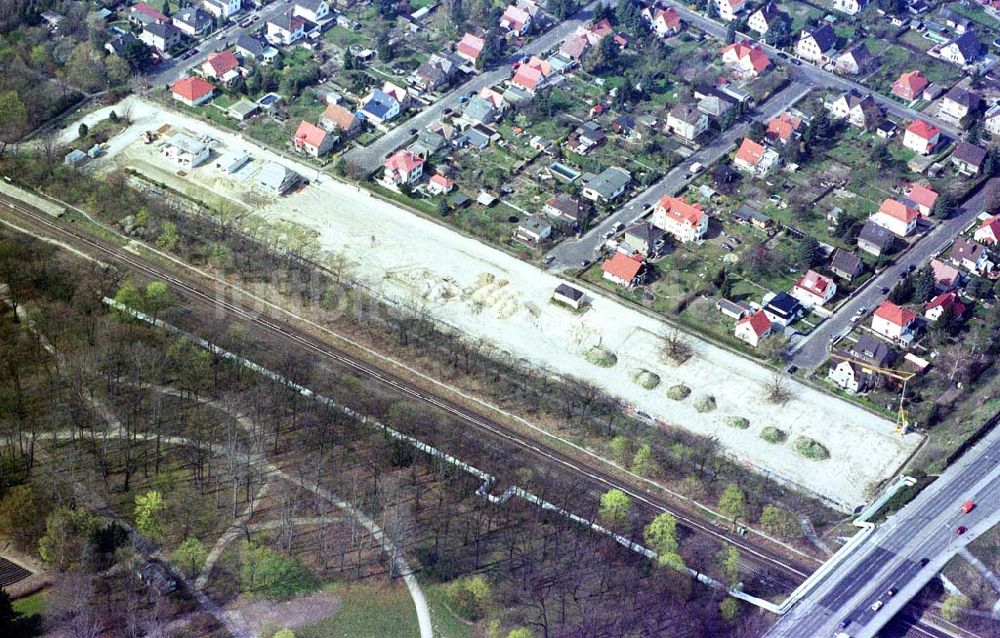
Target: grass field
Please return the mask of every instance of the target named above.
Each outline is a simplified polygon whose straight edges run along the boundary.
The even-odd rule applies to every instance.
[[[15,612],[20,614],[24,617],[29,618],[33,616],[40,615],[44,612],[46,605],[47,593],[40,592],[27,597],[19,599],[13,602],[13,608]]]

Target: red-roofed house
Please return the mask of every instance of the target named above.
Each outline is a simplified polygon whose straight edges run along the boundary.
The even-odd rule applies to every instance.
[[[129,8],[129,20],[134,23],[140,26],[153,23],[162,24],[170,23],[170,18],[161,12],[144,3],[137,3]]]
[[[544,78],[542,71],[537,67],[526,64],[521,64],[514,75],[511,80],[511,84],[531,94],[535,93],[539,85]]]
[[[708,0],[715,3],[720,21],[730,22],[736,19],[737,15],[746,8],[748,0]]]
[[[174,83],[171,89],[173,98],[178,101],[189,106],[197,106],[206,102],[211,99],[214,92],[214,85],[200,78],[190,77],[178,80]]]
[[[939,195],[937,192],[925,185],[912,182],[905,192],[905,196],[913,203],[918,211],[922,216],[927,217],[931,215]]]
[[[708,229],[708,217],[702,210],[700,205],[687,203],[682,199],[663,195],[655,207],[650,221],[655,226],[675,237],[679,242],[687,242],[700,240]]]
[[[754,313],[744,317],[738,321],[735,327],[734,336],[755,348],[761,340],[771,333],[772,329],[772,323],[763,310],[759,310]]]
[[[943,291],[951,290],[958,285],[960,278],[960,273],[958,269],[950,264],[934,258],[930,263],[935,283],[936,290]]]
[[[222,52],[210,54],[206,60],[202,65],[202,72],[206,77],[219,80],[223,82],[228,82],[239,76],[239,62],[234,53],[228,49]]]
[[[929,82],[920,72],[920,71],[903,72],[898,79],[892,84],[892,93],[903,100],[912,101],[918,98],[923,90],[928,86]]]
[[[466,32],[456,47],[456,54],[474,64],[476,63],[485,45],[484,39]]]
[[[796,135],[802,123],[802,119],[793,115],[789,111],[784,111],[768,122],[767,133],[767,138],[772,141],[780,140],[782,143],[786,143]]]
[[[424,159],[409,150],[399,150],[384,161],[384,182],[397,186],[402,184],[413,185],[419,181],[423,174]]]
[[[455,182],[451,179],[439,173],[437,173],[431,177],[428,183],[427,188],[428,193],[434,196],[441,194],[448,194],[455,186]]]
[[[743,78],[757,77],[765,71],[771,64],[764,50],[759,44],[755,45],[748,40],[730,44],[722,49],[722,60],[724,64],[733,68],[734,75]]]
[[[903,146],[912,150],[922,155],[928,155],[937,145],[940,138],[941,129],[921,119],[915,119],[906,129],[903,140]]]
[[[500,21],[500,27],[519,37],[525,35],[530,29],[532,21],[531,15],[526,11],[514,5],[509,5],[502,15]]]
[[[895,199],[885,198],[881,204],[879,210],[870,217],[871,221],[900,237],[905,237],[914,231],[919,215],[917,210]]]
[[[347,138],[352,137],[361,131],[363,124],[362,120],[357,114],[338,104],[330,104],[326,108],[319,122],[320,126],[331,132],[339,132],[340,137]]]
[[[573,60],[579,60],[588,51],[591,46],[587,38],[581,35],[572,35],[564,41],[560,47],[560,53]]]
[[[670,37],[679,33],[681,26],[681,19],[679,14],[674,7],[668,7],[670,8],[657,10],[651,22],[651,27],[656,34],[662,38]]]
[[[774,166],[780,162],[780,157],[777,152],[753,141],[748,138],[744,138],[734,158],[734,166],[738,169],[748,172],[758,177],[766,176]]]
[[[914,312],[885,300],[874,312],[872,320],[872,331],[879,335],[894,342],[910,342],[913,337],[912,330],[917,317]]]
[[[954,318],[961,318],[965,313],[967,308],[961,301],[957,292],[953,290],[939,294],[925,305],[924,317],[931,321],[937,321],[947,309],[950,309]]]
[[[337,141],[337,137],[323,129],[302,119],[293,137],[293,143],[296,149],[309,155],[317,158],[329,152]]]
[[[613,256],[602,264],[602,269],[604,278],[619,285],[631,288],[640,283],[645,275],[645,265],[643,257],[637,253],[630,255],[617,251]]]
[[[836,284],[831,278],[820,274],[812,270],[808,270],[793,286],[790,292],[791,296],[800,301],[804,307],[809,308],[816,306],[822,306],[832,299],[836,292]]]
[[[983,221],[974,234],[974,240],[981,243],[988,244],[997,244],[1000,240],[1000,216],[994,215]]]

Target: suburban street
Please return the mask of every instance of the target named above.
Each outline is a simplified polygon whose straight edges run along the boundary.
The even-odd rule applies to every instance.
[[[387,155],[407,142],[414,136],[409,131],[428,126],[440,118],[446,108],[458,110],[461,105],[459,98],[492,86],[510,77],[512,64],[525,56],[540,54],[549,49],[560,45],[562,41],[590,19],[593,10],[599,3],[595,2],[584,7],[571,18],[564,20],[545,33],[534,39],[521,49],[513,53],[494,69],[480,73],[450,91],[444,96],[366,147],[353,149],[344,155],[345,161],[354,162],[368,173],[378,170]]]
[[[870,312],[886,298],[880,289],[891,288],[899,279],[899,275],[911,267],[920,268],[936,254],[949,245],[961,230],[973,222],[978,214],[984,209],[991,192],[1000,186],[1000,178],[992,178],[971,197],[962,203],[951,218],[940,222],[892,265],[873,278],[866,288],[856,294],[830,318],[821,324],[808,335],[794,343],[788,358],[788,362],[804,370],[812,370],[822,363],[827,356],[831,337],[847,333],[853,325],[850,320],[862,306]]]
[[[744,135],[749,126],[749,121],[738,121],[725,132],[708,142],[681,164],[669,171],[665,177],[640,193],[578,239],[568,239],[561,242],[546,255],[553,258],[551,265],[554,269],[579,267],[583,260],[592,260],[605,241],[605,233],[611,230],[619,223],[627,224],[634,219],[644,214],[644,207],[653,205],[664,194],[675,195],[688,185],[695,176],[687,174],[688,168],[697,161],[708,167],[727,154]],[[812,89],[809,85],[793,81],[789,86],[773,96],[752,114],[754,118],[766,122],[805,96]]]
[[[991,432],[905,507],[874,532],[868,540],[845,559],[765,634],[769,638],[832,637],[842,630],[853,638],[869,638],[875,635],[959,551],[1000,521],[1000,428],[994,428]],[[960,509],[963,503],[972,500],[976,508],[964,515]],[[878,599],[884,603],[880,610],[872,611],[871,607]],[[964,535],[957,532],[959,525],[968,528]],[[848,618],[852,621],[843,629],[840,624]],[[891,588],[898,590],[890,597],[885,593]]]

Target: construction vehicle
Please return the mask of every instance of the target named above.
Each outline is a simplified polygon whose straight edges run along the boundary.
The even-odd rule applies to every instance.
[[[901,436],[906,434],[909,424],[908,418],[904,408],[904,402],[906,394],[906,386],[908,381],[914,377],[918,373],[897,370],[875,366],[867,362],[834,352],[831,352],[831,358],[837,359],[853,363],[860,367],[865,372],[871,374],[880,374],[897,380],[902,381],[902,386],[896,418],[896,425],[897,431]]]

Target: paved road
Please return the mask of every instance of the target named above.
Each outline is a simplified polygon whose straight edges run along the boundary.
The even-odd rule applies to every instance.
[[[764,635],[769,638],[833,637],[840,631],[840,623],[847,618],[852,619],[845,631],[853,638],[872,638],[958,551],[1000,521],[1000,428],[995,428],[981,442],[964,455],[905,508],[893,516],[834,570],[804,599],[797,604]],[[961,504],[968,500],[975,500],[976,508],[969,514],[960,513]],[[869,608],[876,600],[882,600],[885,606],[875,613]],[[890,598],[884,594],[890,588],[898,588],[897,593]],[[955,530],[961,525],[969,530],[960,536]]]
[[[942,128],[944,132],[955,138],[961,137],[960,131],[952,125],[909,108],[858,83],[805,62],[800,65],[788,64],[791,78],[817,85],[844,91],[854,89],[862,93],[871,93],[876,101],[888,112],[902,119],[922,118]],[[696,12],[681,4],[673,4],[682,18],[722,42],[726,41],[727,27]],[[774,62],[781,62],[780,50],[761,42]],[[746,38],[755,39],[754,35],[744,34]]]
[[[1000,178],[993,178],[971,197],[967,199],[950,219],[940,222],[893,265],[875,277],[865,289],[855,295],[829,319],[801,340],[795,342],[788,357],[789,362],[804,370],[814,369],[826,359],[831,337],[847,333],[852,326],[851,319],[862,306],[870,312],[885,299],[886,295],[880,291],[884,288],[891,288],[899,279],[900,274],[911,267],[920,268],[952,241],[962,229],[969,225],[984,208],[990,192],[1000,186]]]
[[[494,69],[475,76],[463,84],[455,88],[434,103],[364,148],[355,148],[344,155],[345,160],[355,162],[369,174],[379,168],[387,155],[409,141],[413,137],[409,130],[420,129],[431,124],[442,116],[444,109],[449,108],[456,111],[460,108],[460,97],[496,84],[510,77],[512,63],[526,56],[536,55],[557,46],[580,26],[586,23],[592,17],[592,10],[600,3],[596,2],[586,6],[570,18],[561,22],[551,29],[533,40],[524,47],[511,55]]]
[[[604,235],[619,223],[627,224],[643,214],[644,207],[653,205],[664,194],[676,195],[692,181],[693,177],[687,175],[688,168],[696,161],[708,167],[726,154],[744,135],[749,126],[749,121],[739,121],[722,134],[708,142],[687,160],[670,171],[664,178],[643,191],[580,238],[563,240],[546,255],[552,258],[551,268],[556,269],[579,267],[583,260],[592,260],[606,240]],[[806,95],[812,88],[807,84],[793,81],[789,86],[773,96],[753,113],[758,120],[767,121]]]

